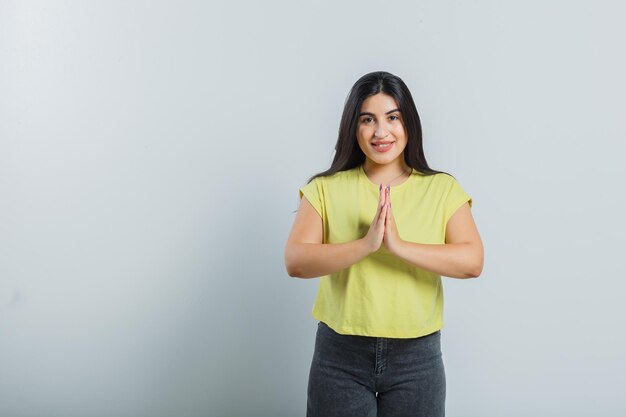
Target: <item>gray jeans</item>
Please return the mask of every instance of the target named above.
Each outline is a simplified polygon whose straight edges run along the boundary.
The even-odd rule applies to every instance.
[[[319,322],[316,337],[308,384],[307,417],[392,417],[445,417],[446,379],[440,344],[440,330],[422,337],[407,339],[343,335],[336,332],[323,322]]]

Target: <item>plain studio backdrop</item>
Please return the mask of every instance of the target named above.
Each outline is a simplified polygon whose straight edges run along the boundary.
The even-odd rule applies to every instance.
[[[548,416],[623,416],[626,412],[624,274],[626,122],[624,3],[589,1],[446,1],[257,2],[147,1],[0,1],[0,416],[303,416],[317,321],[310,316],[319,280],[290,278],[284,269],[284,246],[298,206],[298,189],[313,174],[330,167],[343,104],[351,85],[363,74],[381,69],[400,76],[411,89],[422,120],[426,158],[433,168],[452,173],[474,200],[473,213],[486,249],[482,276],[471,280],[444,278],[445,312],[442,347],[447,378],[447,415],[455,417]]]

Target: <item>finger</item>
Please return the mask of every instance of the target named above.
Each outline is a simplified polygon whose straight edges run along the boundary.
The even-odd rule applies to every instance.
[[[385,208],[381,214],[380,225],[379,224],[381,234],[385,235],[385,231],[387,227],[387,221],[386,223],[387,213],[387,209]]]
[[[379,186],[380,193],[379,194],[379,207],[383,207],[385,203],[386,199],[386,187],[382,187],[384,186],[381,184]]]
[[[386,188],[385,186],[385,205],[388,206],[389,204],[389,195],[391,192],[391,186],[389,185],[388,184]]]
[[[383,188],[383,209],[380,214],[380,218],[383,223],[387,216],[387,209],[388,205],[387,198],[388,188],[387,186]]]
[[[387,187],[386,196],[386,207],[387,205],[386,215],[385,220],[386,218],[386,224],[390,222],[391,220],[392,215],[391,210],[391,201],[390,190],[390,186]]]
[[[382,209],[378,218],[379,220],[379,222],[383,222],[384,223],[387,216],[387,204],[384,204]]]
[[[384,193],[383,189],[382,184],[380,184],[379,189],[379,200],[376,212],[373,219],[372,223],[376,223],[379,217],[383,207],[384,203]]]
[[[386,213],[386,224],[388,224],[390,225],[393,220],[392,217],[391,209],[391,205],[389,203],[388,206]]]

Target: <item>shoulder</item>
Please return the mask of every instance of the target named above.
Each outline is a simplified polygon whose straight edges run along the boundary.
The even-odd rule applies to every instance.
[[[426,175],[418,173],[414,175],[415,179],[414,184],[411,188],[421,193],[425,193],[429,198],[436,199],[445,198],[450,195],[458,193],[462,188],[458,181],[451,174],[440,172],[434,174]]]
[[[353,168],[347,170],[339,171],[331,175],[315,177],[310,183],[315,183],[320,186],[331,186],[343,184],[351,182],[358,178],[358,173],[357,168]]]
[[[433,175],[434,178],[438,181],[442,183],[447,184],[451,183],[455,181],[455,179],[451,174],[445,173],[438,173]]]
[[[424,174],[418,172],[413,173],[413,178],[418,182],[422,184],[427,184],[428,187],[441,188],[446,188],[451,186],[455,181],[454,177],[451,175],[446,173]]]

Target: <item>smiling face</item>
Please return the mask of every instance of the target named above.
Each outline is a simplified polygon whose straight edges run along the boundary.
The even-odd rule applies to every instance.
[[[403,152],[407,144],[407,137],[403,122],[401,113],[394,98],[384,93],[379,93],[369,97],[363,101],[358,117],[357,136],[358,144],[368,160],[366,164],[385,165],[390,164],[404,166]]]

